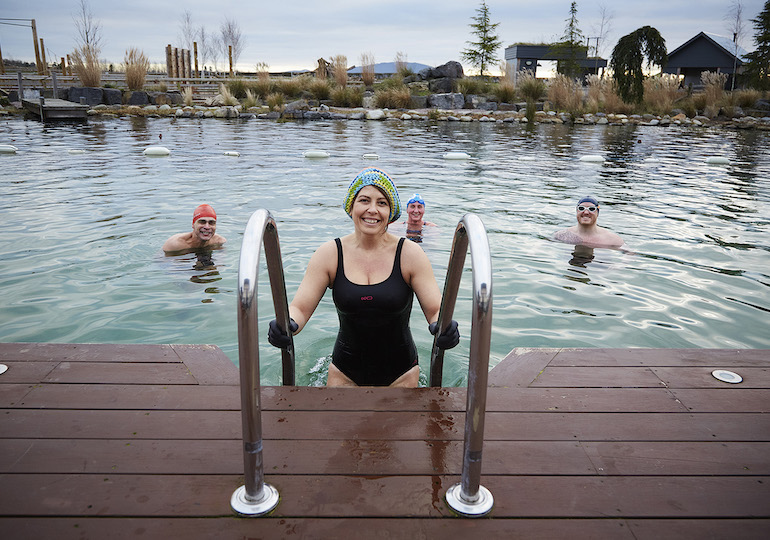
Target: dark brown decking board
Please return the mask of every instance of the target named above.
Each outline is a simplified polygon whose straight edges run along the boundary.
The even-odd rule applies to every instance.
[[[153,537],[367,537],[378,538],[513,536],[532,538],[766,538],[770,533],[770,429],[768,382],[769,351],[743,350],[546,349],[516,350],[490,372],[482,482],[494,495],[495,505],[488,519],[455,519],[442,497],[461,474],[465,399],[465,389],[340,389],[267,387],[262,389],[265,475],[281,494],[281,502],[271,516],[252,519],[232,518],[228,499],[242,482],[240,406],[237,369],[215,346],[0,344],[0,362],[11,367],[0,379],[0,537],[119,538],[143,535]],[[710,377],[716,367],[740,372],[746,383],[731,386]]]

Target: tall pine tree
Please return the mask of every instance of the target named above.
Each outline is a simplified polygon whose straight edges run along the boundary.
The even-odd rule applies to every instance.
[[[461,52],[461,57],[469,62],[473,66],[478,68],[481,76],[483,77],[493,63],[499,61],[495,56],[495,52],[501,45],[501,41],[498,36],[494,34],[495,30],[500,23],[490,23],[489,9],[484,1],[481,5],[476,11],[478,15],[471,18],[476,22],[468,25],[474,29],[471,33],[478,37],[478,41],[467,41],[469,47]]]
[[[744,75],[748,86],[760,90],[766,90],[770,89],[770,0],[766,0],[763,10],[752,20],[755,30],[754,41],[757,46],[756,50],[746,55],[748,61],[745,67]]]
[[[551,56],[557,58],[557,72],[565,75],[569,77],[576,77],[580,76],[582,70],[578,62],[578,56],[580,52],[587,51],[587,47],[583,43],[585,38],[578,26],[577,13],[577,2],[572,1],[570,11],[570,16],[566,21],[566,26],[560,42],[551,45],[549,52]]]

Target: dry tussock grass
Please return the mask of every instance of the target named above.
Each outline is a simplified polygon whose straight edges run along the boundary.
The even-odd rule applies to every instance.
[[[345,88],[347,85],[347,57],[344,55],[337,55],[332,58],[331,64],[332,66],[332,73],[335,81],[340,88]]]

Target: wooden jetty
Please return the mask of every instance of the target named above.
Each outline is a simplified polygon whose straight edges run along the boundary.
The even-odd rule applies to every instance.
[[[38,116],[42,121],[57,120],[87,120],[87,111],[91,108],[87,105],[60,99],[46,98],[41,98],[37,99],[23,99],[22,104],[25,110],[29,111]]]
[[[446,490],[461,478],[465,388],[360,388],[263,387],[264,477],[280,491],[280,503],[270,515],[253,519],[233,516],[230,495],[244,482],[238,370],[217,347],[201,345],[101,345],[0,343],[0,362],[10,368],[0,376],[0,538],[311,538],[616,538],[633,540],[671,538],[769,538],[770,522],[770,350],[638,349],[515,349],[490,372],[481,483],[494,495],[494,509],[484,518],[455,517],[443,500]],[[741,384],[722,383],[711,375],[719,367],[742,375]]]

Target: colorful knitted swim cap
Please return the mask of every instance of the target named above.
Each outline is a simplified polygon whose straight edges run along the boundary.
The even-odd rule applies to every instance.
[[[353,180],[350,185],[346,196],[343,202],[343,207],[346,212],[352,218],[351,214],[353,203],[359,191],[364,187],[368,185],[374,186],[382,190],[385,194],[389,202],[390,210],[389,219],[388,223],[392,223],[400,217],[401,213],[400,199],[396,188],[391,178],[384,172],[375,168],[367,168],[360,172]]]
[[[216,213],[210,205],[206,204],[201,204],[195,209],[192,223],[195,224],[197,220],[203,217],[207,217],[217,219]]]
[[[425,203],[421,196],[417,193],[415,193],[409,200],[407,203],[407,207],[411,204],[416,202],[421,204],[425,207]]]

